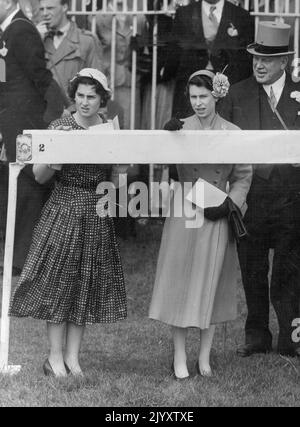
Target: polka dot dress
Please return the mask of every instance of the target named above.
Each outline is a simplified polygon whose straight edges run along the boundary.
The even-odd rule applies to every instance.
[[[109,179],[110,168],[104,165],[64,165],[58,175],[58,184],[44,207],[33,236],[31,247],[11,303],[10,316],[24,317],[28,316],[56,323],[68,321],[80,325],[114,322],[125,318],[127,313],[124,279],[120,256],[112,218],[98,216],[96,209],[102,196],[96,195],[96,188],[99,183]],[[73,129],[81,129],[72,116],[52,122],[52,128],[61,125],[72,126]]]

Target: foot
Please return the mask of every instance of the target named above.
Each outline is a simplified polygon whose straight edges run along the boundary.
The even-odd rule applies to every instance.
[[[84,375],[82,370],[80,366],[78,361],[66,358],[65,358],[64,362],[65,368],[68,374],[71,374],[75,376],[83,377]]]
[[[66,377],[67,373],[63,362],[61,359],[52,357],[53,358],[49,357],[44,364],[43,367],[44,372],[46,376],[62,377]]]
[[[290,348],[278,349],[278,353],[283,356],[292,357],[296,357],[300,358],[300,347],[296,348]]]
[[[212,375],[212,371],[210,365],[208,361],[203,361],[199,360],[197,364],[197,373],[202,376],[205,377],[211,377]]]
[[[175,359],[172,365],[172,369],[176,379],[180,379],[178,380],[189,378],[189,373],[187,367],[186,362],[180,361],[175,361]]]
[[[241,357],[248,357],[254,354],[259,353],[266,353],[271,352],[272,349],[271,346],[263,345],[264,344],[258,345],[251,344],[247,344],[242,346],[237,349],[237,355]]]

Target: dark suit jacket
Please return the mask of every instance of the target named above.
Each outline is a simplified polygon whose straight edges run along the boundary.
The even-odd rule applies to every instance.
[[[0,82],[0,128],[7,151],[7,157],[10,162],[15,161],[16,147],[16,136],[26,129],[41,129],[46,127],[48,122],[60,116],[63,110],[63,101],[60,90],[51,73],[46,67],[44,48],[40,35],[34,26],[20,10],[15,16],[11,24],[4,32],[0,40],[0,49],[6,46],[7,54],[3,56],[6,64],[6,82]],[[22,268],[32,237],[32,233],[35,222],[39,216],[44,202],[47,197],[49,189],[35,182],[32,172],[32,167],[28,165],[22,171],[19,178],[16,221],[14,261],[14,266]],[[6,180],[6,169],[1,171],[0,180],[0,192],[2,197],[6,199],[7,189],[5,184]],[[0,228],[4,228],[5,220],[5,214],[0,219]]]
[[[47,121],[58,117],[63,112],[63,101],[61,97],[59,88],[54,81],[51,73],[46,67],[45,56],[43,44],[39,34],[35,27],[25,16],[21,10],[15,16],[11,24],[4,32],[0,41],[0,48],[5,46],[7,50],[7,54],[3,57],[6,64],[6,82],[0,83],[0,127],[7,150],[8,160],[15,161],[15,139],[17,134],[22,133],[23,129],[44,128],[47,124],[44,120],[44,115],[47,107],[52,109],[52,114],[48,115]]]
[[[260,86],[252,75],[251,77],[232,86],[229,91],[228,95],[218,103],[218,110],[222,117],[235,124],[242,129],[247,130],[261,130],[260,117],[260,109],[259,94]],[[300,111],[300,104],[289,96],[294,91],[300,91],[300,83],[294,83],[289,75],[287,75],[285,86],[281,97],[278,103],[277,108],[287,126],[291,130],[300,130],[300,117],[297,112]]]
[[[184,87],[187,82],[188,77],[195,71],[206,68],[210,59],[215,72],[222,72],[227,65],[225,73],[228,77],[231,84],[235,83],[250,76],[252,71],[252,59],[246,50],[246,46],[254,41],[254,20],[246,10],[236,6],[225,0],[222,16],[217,35],[209,51],[204,35],[202,20],[202,0],[198,2],[192,3],[187,6],[179,8],[176,13],[173,30],[169,44],[165,66],[164,79],[175,77],[177,82],[176,89],[175,103],[178,111],[183,111],[180,103],[186,104],[183,94]],[[236,28],[236,35],[230,35],[230,28]]]
[[[252,185],[248,197],[249,208],[246,214],[246,222],[255,224],[267,215],[270,206],[275,206],[278,211],[282,208],[281,200],[284,205],[287,199],[297,200],[297,195],[300,190],[300,168],[295,168],[291,165],[285,164],[271,168],[264,179],[260,169],[254,167],[254,175]],[[231,87],[227,96],[218,103],[218,111],[222,117],[238,126],[244,130],[261,130],[260,107],[260,96],[259,91],[264,89],[256,82],[254,76],[250,78],[236,84]],[[300,91],[300,83],[294,83],[289,75],[287,75],[285,86],[280,99],[278,103],[277,108],[287,127],[292,130],[300,130],[300,117],[298,113],[300,110],[300,104],[289,96],[294,91]],[[287,215],[290,219],[294,216],[298,217],[300,213],[297,201],[297,211]],[[288,226],[289,220],[285,219],[281,224]],[[275,175],[271,172],[276,170]]]

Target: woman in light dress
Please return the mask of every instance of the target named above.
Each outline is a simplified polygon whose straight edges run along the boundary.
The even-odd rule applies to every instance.
[[[198,372],[204,376],[211,376],[210,354],[215,328],[215,324],[235,319],[237,310],[236,293],[236,285],[238,277],[238,260],[235,242],[230,232],[228,220],[229,206],[228,197],[244,212],[246,208],[246,197],[252,180],[252,166],[243,164],[182,164],[177,166],[180,184],[188,182],[194,183],[201,178],[225,192],[229,184],[228,196],[222,205],[215,207],[207,207],[204,211],[204,224],[198,228],[186,228],[186,218],[171,216],[166,219],[162,238],[152,299],[149,313],[149,317],[171,325],[174,345],[174,357],[172,367],[176,379],[189,378],[185,344],[188,328],[195,327],[200,329],[200,352],[196,367]],[[195,114],[182,121],[173,117],[165,126],[166,130],[237,130],[236,126],[220,117],[216,112],[216,104],[219,98],[225,95],[229,87],[227,78],[220,74],[216,76],[208,70],[200,70],[189,77],[186,91]]]

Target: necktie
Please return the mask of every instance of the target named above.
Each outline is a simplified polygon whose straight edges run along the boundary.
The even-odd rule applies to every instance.
[[[271,107],[273,111],[274,112],[276,108],[277,104],[277,100],[274,93],[272,86],[271,85],[270,92],[270,96],[269,96]]]
[[[216,30],[217,33],[219,23],[218,22],[217,18],[214,12],[215,12],[216,8],[217,10],[216,6],[211,6],[210,8],[209,19],[213,25]]]
[[[46,35],[46,37],[52,38],[53,40],[54,36],[62,36],[64,33],[62,31],[58,30],[50,30]]]

